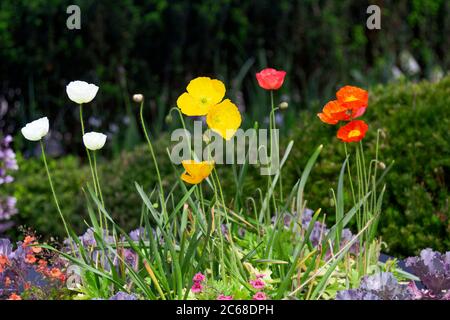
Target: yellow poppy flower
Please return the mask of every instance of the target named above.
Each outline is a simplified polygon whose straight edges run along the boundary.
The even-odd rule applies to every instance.
[[[177,105],[183,113],[188,116],[202,116],[206,115],[211,107],[222,101],[226,91],[225,86],[221,81],[207,77],[199,77],[192,80],[187,87],[187,92],[183,93],[177,100]]]
[[[222,102],[210,108],[206,118],[207,123],[210,129],[222,136],[225,140],[230,140],[236,132],[239,127],[240,127],[242,120],[240,113],[236,105],[227,99]]]
[[[197,162],[193,160],[186,160],[181,162],[185,170],[185,172],[181,175],[181,179],[186,182],[190,184],[197,184],[201,182],[209,176],[214,167],[214,161],[209,161]]]

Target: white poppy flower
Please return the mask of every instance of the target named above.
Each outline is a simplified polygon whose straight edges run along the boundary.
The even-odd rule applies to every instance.
[[[105,145],[107,137],[107,136],[101,133],[94,132],[90,132],[83,135],[83,142],[86,148],[93,151],[101,149]]]
[[[69,99],[78,104],[88,103],[92,101],[95,97],[98,91],[99,87],[93,84],[88,83],[83,81],[71,81],[66,87],[66,91]]]
[[[44,117],[29,123],[24,127],[21,130],[21,131],[23,135],[27,140],[34,141],[38,141],[40,140],[48,133],[49,129],[49,121],[47,117]]]

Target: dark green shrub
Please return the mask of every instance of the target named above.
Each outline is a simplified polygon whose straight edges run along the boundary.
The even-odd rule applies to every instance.
[[[363,118],[368,122],[370,130],[363,143],[371,149],[370,154],[374,156],[376,129],[381,128],[386,138],[381,139],[380,157],[387,165],[395,159],[395,164],[386,177],[387,190],[384,200],[384,213],[381,220],[380,234],[389,247],[386,251],[399,255],[411,255],[417,253],[420,248],[429,247],[442,251],[448,250],[450,246],[450,230],[448,201],[448,188],[450,181],[450,108],[450,76],[436,84],[425,82],[417,84],[404,83],[378,87],[371,91],[370,104]],[[323,142],[325,147],[311,177],[312,183],[308,186],[309,204],[312,208],[322,207],[325,211],[332,210],[328,189],[335,186],[339,170],[344,157],[343,145],[334,137],[337,128],[323,124],[313,115],[304,114],[299,120],[299,127],[293,135],[296,144],[286,168],[288,178],[297,179],[307,158],[306,154],[315,146]]]
[[[49,187],[46,172],[41,159],[25,159],[19,154],[18,159],[19,169],[16,179],[16,183],[11,187],[17,200],[17,207],[20,213],[16,219],[18,224],[37,230],[39,234],[46,236],[65,236],[64,228],[54,203],[51,191]],[[53,159],[49,160],[49,165],[62,209],[62,211],[66,218],[76,230],[82,230],[85,217],[84,198],[81,188],[86,181],[88,172],[87,168],[80,166],[80,162],[76,157],[68,156],[57,160]]]

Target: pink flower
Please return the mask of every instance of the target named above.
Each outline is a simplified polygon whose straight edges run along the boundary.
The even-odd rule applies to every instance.
[[[203,287],[200,282],[194,282],[194,283],[191,288],[191,291],[196,294],[199,293],[201,293],[203,289]]]
[[[195,274],[193,278],[193,281],[196,282],[203,282],[205,279],[205,275],[204,275],[200,272],[196,274]]]
[[[263,274],[256,274],[256,278],[258,279],[262,279],[267,275]]]
[[[258,289],[263,289],[265,286],[265,282],[261,279],[259,278],[255,280],[250,280],[249,282],[253,287],[254,288],[260,290]]]
[[[271,68],[267,68],[256,74],[256,76],[259,86],[264,89],[269,90],[278,90],[283,84],[286,73],[285,71],[278,71],[275,69]]]
[[[253,300],[266,300],[267,298],[266,294],[263,292],[258,292],[253,296]]]
[[[228,296],[221,294],[217,297],[217,300],[233,300],[233,296]]]

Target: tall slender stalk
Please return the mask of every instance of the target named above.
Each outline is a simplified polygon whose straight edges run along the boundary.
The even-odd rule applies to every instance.
[[[99,198],[103,207],[105,207],[105,202],[104,204],[103,196],[100,183],[97,167],[96,153],[97,152],[93,151],[93,156],[94,172],[95,180],[97,185],[98,195],[99,193]],[[104,214],[103,216],[104,222],[104,227],[107,231],[108,229],[108,225],[107,218]],[[102,220],[100,216],[100,221],[102,224]]]
[[[56,194],[51,176],[48,166],[47,160],[45,152],[44,144],[42,140],[40,140],[40,144],[41,148],[43,161],[44,163],[47,174],[48,179],[53,196],[55,204],[57,208],[57,210],[61,218],[66,232],[69,239],[71,238],[70,235],[68,227],[65,219],[60,207],[58,199],[56,195]]]
[[[85,147],[90,167],[92,177],[94,188],[94,190],[97,196],[98,196],[98,192],[96,184],[95,174],[93,169],[91,156],[89,150]],[[81,103],[79,106],[79,115],[81,126],[81,131],[83,137],[85,134],[85,129],[83,115],[83,106]]]
[[[145,123],[143,112],[144,105],[144,101],[143,99],[140,105],[140,120],[142,128],[152,157],[152,159],[154,163],[158,181],[160,194],[161,202],[162,207],[164,212],[167,214],[166,211],[165,202],[164,191],[162,183],[162,181],[159,168],[154,151]]]

